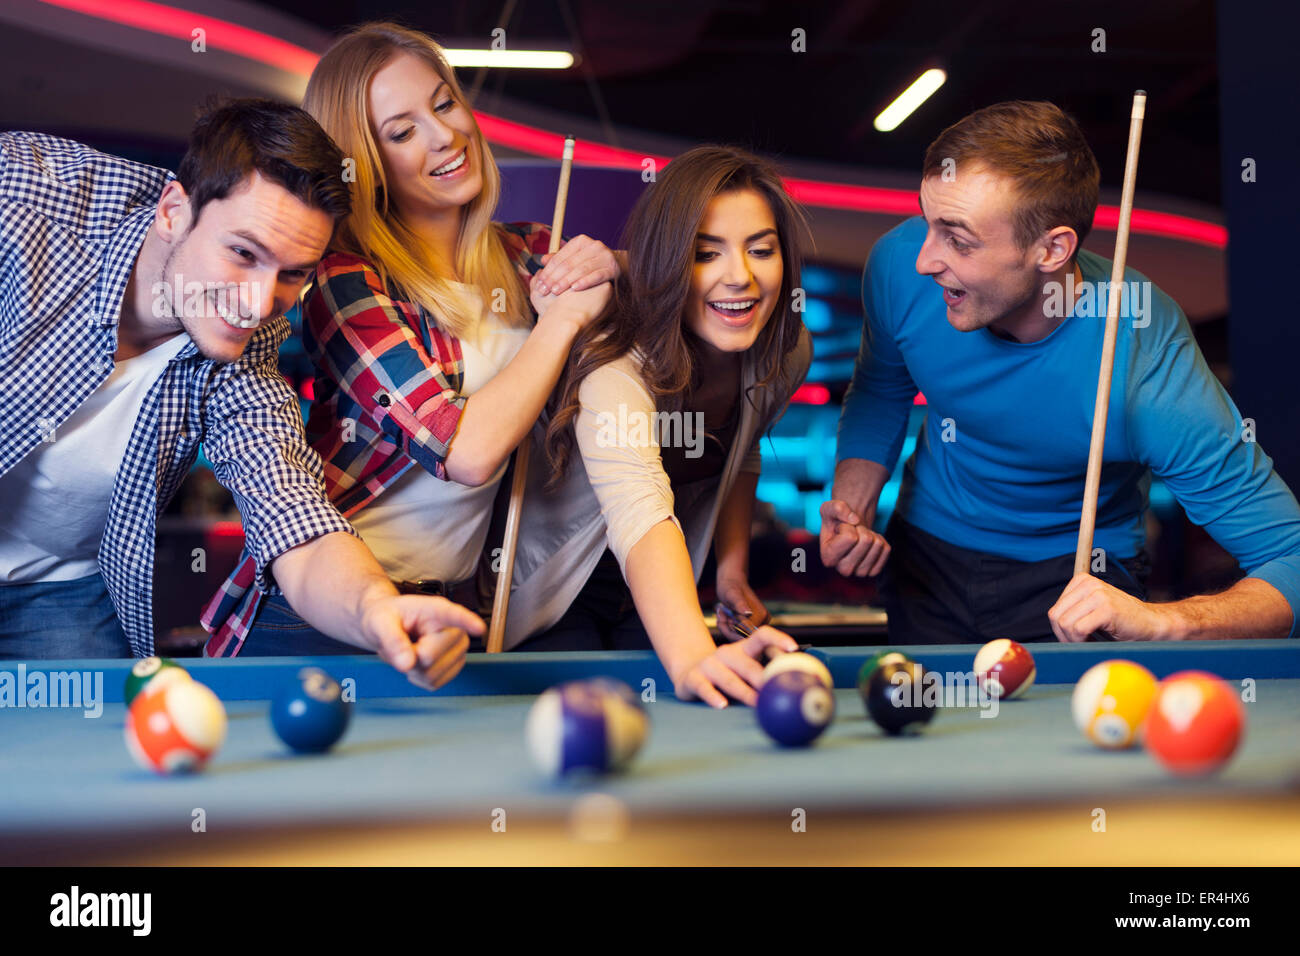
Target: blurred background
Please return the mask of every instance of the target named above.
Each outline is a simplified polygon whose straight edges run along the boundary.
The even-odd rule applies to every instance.
[[[299,100],[315,59],[343,27],[371,19],[394,19],[428,32],[468,60],[476,52],[558,54],[560,69],[507,65],[457,67],[506,179],[499,219],[549,221],[561,138],[572,131],[579,141],[565,229],[616,244],[626,213],[644,187],[643,170],[703,141],[741,145],[779,160],[793,194],[806,204],[817,246],[804,276],[816,356],[808,381],[765,445],[751,576],[762,596],[786,601],[870,604],[874,585],[829,574],[816,557],[817,510],[829,491],[839,405],[860,343],[860,271],[874,240],[916,210],[917,173],[925,147],[939,131],[972,110],[1005,99],[1051,99],[1079,120],[1102,166],[1103,205],[1087,247],[1111,256],[1132,91],[1143,87],[1149,96],[1128,262],[1176,298],[1190,319],[1206,355],[1290,483],[1300,481],[1300,446],[1292,423],[1300,413],[1300,387],[1290,369],[1300,349],[1297,327],[1266,287],[1278,265],[1277,239],[1295,219],[1295,184],[1283,200],[1242,176],[1246,158],[1265,176],[1293,175],[1297,132],[1275,114],[1286,62],[1262,56],[1260,44],[1281,30],[1266,5],[1205,0],[1028,4],[1009,2],[865,0],[787,4],[760,0],[434,0],[427,2],[180,0],[3,0],[0,17],[0,124],[72,137],[118,155],[175,169],[198,104],[213,93]],[[243,536],[230,498],[201,461],[159,527],[158,632],[193,627],[198,609],[233,564]],[[1158,481],[1153,484],[1149,547],[1155,562],[1153,596],[1167,599],[1226,585],[1239,573],[1230,557],[1193,526]],[[944,81],[888,131],[877,117],[917,81],[941,69]],[[282,371],[308,405],[313,374],[296,337],[282,351]],[[910,452],[926,408],[919,395],[903,460]],[[897,494],[897,473],[882,497],[881,527]],[[793,571],[792,549],[806,549],[807,570]],[[194,548],[205,548],[207,568],[196,574]]]

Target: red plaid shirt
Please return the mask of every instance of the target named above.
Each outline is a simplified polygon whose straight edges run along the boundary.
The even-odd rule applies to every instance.
[[[304,305],[304,344],[317,369],[315,396],[307,426],[309,441],[323,461],[328,497],[346,517],[357,513],[414,464],[439,478],[446,479],[445,460],[467,398],[460,394],[464,369],[460,340],[441,331],[429,315],[417,305],[395,297],[370,262],[353,254],[333,253],[320,262]],[[211,634],[205,649],[207,657],[236,656],[250,630],[265,592],[257,585],[255,561],[245,552],[234,571],[206,606],[200,621]],[[550,228],[536,223],[494,224],[525,286],[539,269],[550,242]]]

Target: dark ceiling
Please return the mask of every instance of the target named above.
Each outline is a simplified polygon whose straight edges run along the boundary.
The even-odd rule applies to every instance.
[[[507,44],[519,48],[561,47],[585,54],[581,66],[567,72],[496,71],[484,79],[477,104],[490,111],[496,95],[633,129],[695,140],[735,142],[784,157],[906,171],[917,169],[925,146],[938,131],[974,108],[1010,98],[1052,99],[1080,120],[1101,162],[1104,185],[1117,186],[1121,176],[1132,90],[1143,87],[1149,96],[1141,169],[1142,189],[1219,203],[1218,98],[1213,0],[986,2],[863,0],[786,4],[761,0],[488,0],[447,0],[435,4],[405,0],[281,0],[265,4],[330,32],[373,17],[394,17],[444,39],[486,47],[493,28],[507,15]],[[947,69],[948,83],[897,130],[883,135],[871,127],[876,113],[927,66]],[[798,27],[806,32],[807,53],[791,52],[791,32]],[[1105,30],[1106,53],[1092,52],[1094,29]]]

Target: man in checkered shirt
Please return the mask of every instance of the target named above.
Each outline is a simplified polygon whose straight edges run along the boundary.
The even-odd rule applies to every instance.
[[[108,657],[153,654],[152,587],[156,515],[167,505],[203,447],[218,480],[234,494],[261,583],[280,588],[295,609],[320,632],[378,653],[420,686],[437,687],[460,670],[470,633],[483,633],[478,616],[440,597],[400,596],[375,559],[324,495],[321,462],[305,443],[297,399],[277,370],[277,349],[290,333],[284,313],[293,305],[350,205],[342,154],[311,117],[300,109],[263,100],[240,100],[212,109],[198,120],[177,175],[112,157],[67,140],[19,131],[0,136],[0,658]]]

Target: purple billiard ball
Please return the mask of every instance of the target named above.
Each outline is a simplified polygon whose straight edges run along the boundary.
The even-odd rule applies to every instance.
[[[817,738],[829,725],[834,715],[835,706],[832,692],[813,674],[800,671],[785,671],[774,675],[766,681],[759,691],[756,710],[759,723],[768,736],[781,745],[790,747],[805,746]]]
[[[575,773],[602,773],[624,769],[643,745],[648,731],[648,718],[635,692],[621,681],[602,679],[572,681],[552,688],[541,695],[529,711],[525,728],[527,745],[537,766],[550,777],[562,777]]]

